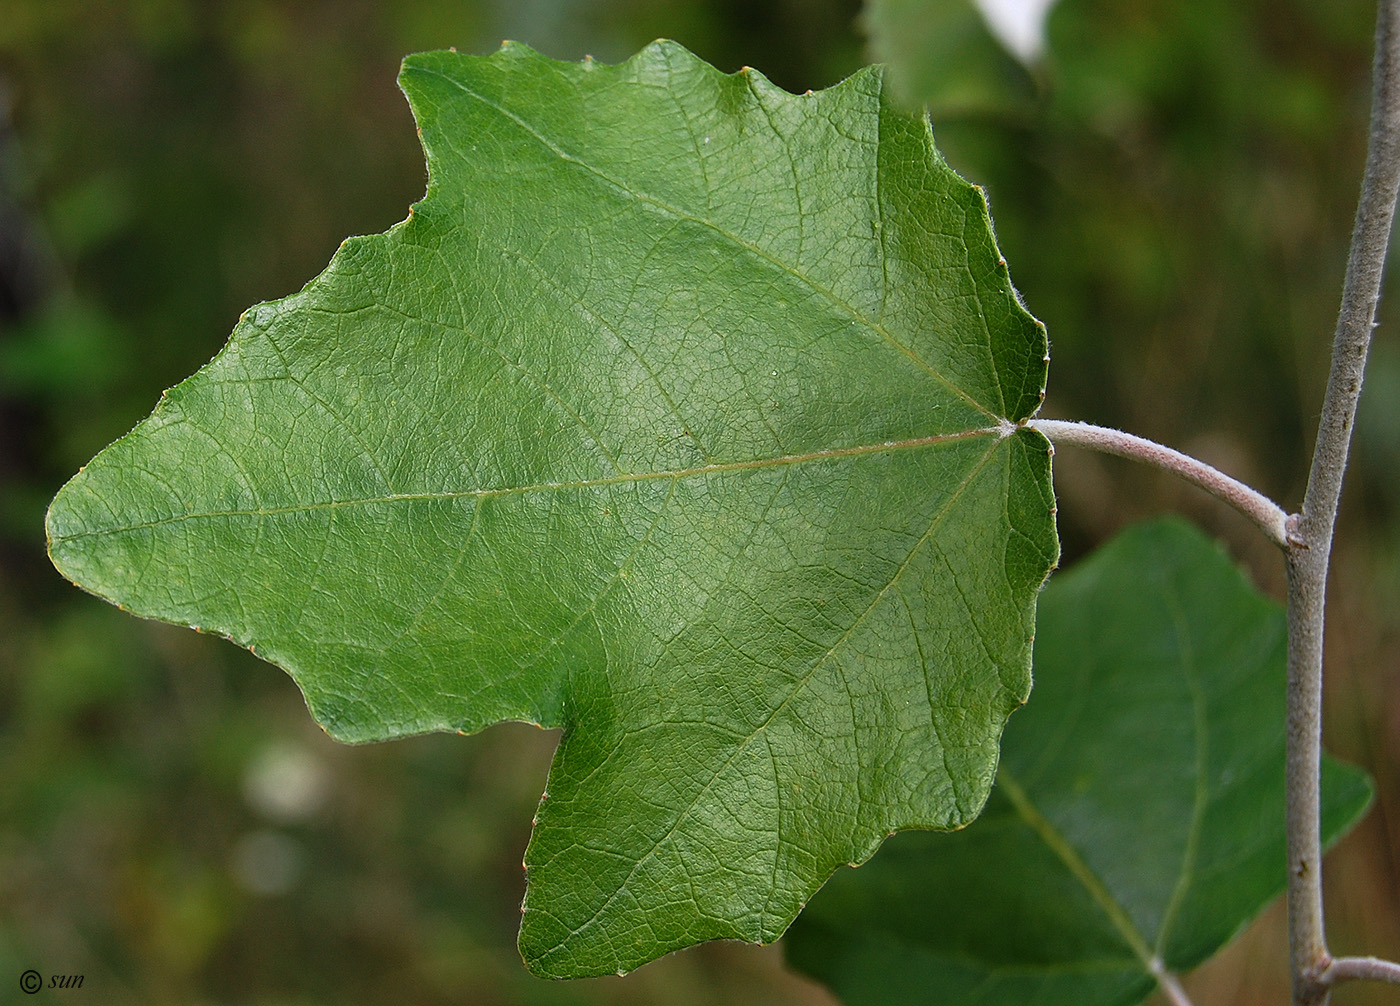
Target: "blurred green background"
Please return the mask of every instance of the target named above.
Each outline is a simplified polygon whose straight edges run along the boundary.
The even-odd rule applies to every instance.
[[[379,4],[361,0],[5,0],[0,6],[0,1001],[10,1001],[22,970],[87,975],[81,996],[102,1003],[828,1003],[824,990],[783,970],[780,950],[716,944],[672,956],[625,978],[549,984],[525,973],[513,945],[523,884],[520,861],[554,736],[512,724],[469,738],[437,736],[373,747],[343,748],[321,735],[283,672],[222,641],[129,617],[65,584],[44,558],[42,514],[54,491],[89,457],[149,413],[160,393],[212,357],[246,306],[293,292],[324,267],[343,236],[387,229],[423,191],[425,176],[410,114],[393,81],[404,52],[449,46],[484,53],[509,36],[559,58],[620,60],[656,36],[675,38],[726,71],[752,64],[792,91],[829,86],[876,54],[901,61],[900,91],[931,106],[939,143],[956,169],[987,187],[1013,280],[1051,333],[1053,362],[1046,414],[1122,426],[1204,457],[1296,509],[1301,496],[1364,153],[1373,8],[1363,0],[1062,0],[1049,17],[1049,54],[1029,71],[996,47],[956,3],[889,0],[866,22],[856,0],[408,0]],[[1327,861],[1332,949],[1400,956],[1400,310],[1387,304],[1362,407],[1332,582],[1326,731],[1330,748],[1374,774],[1380,798],[1367,820]],[[1268,593],[1282,595],[1282,562],[1246,522],[1194,490],[1128,464],[1064,449],[1055,461],[1067,563],[1133,519],[1168,509],[1186,513],[1226,542]],[[1235,946],[1190,979],[1199,1003],[1274,1003],[1286,998],[1284,919],[1276,905]],[[1348,988],[1337,1003],[1395,1002],[1393,990]]]

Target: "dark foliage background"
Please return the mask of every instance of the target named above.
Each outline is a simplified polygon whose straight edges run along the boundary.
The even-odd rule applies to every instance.
[[[868,58],[856,0],[405,0],[389,5],[360,0],[7,0],[0,12],[0,988],[12,991],[22,969],[87,975],[81,995],[106,1003],[359,1003],[828,1002],[823,990],[782,970],[780,952],[720,944],[676,955],[625,978],[561,984],[531,979],[513,950],[525,839],[554,738],[528,727],[498,727],[472,738],[432,737],[369,748],[342,748],[320,735],[282,672],[221,641],[129,617],[65,584],[44,557],[42,519],[49,498],[84,460],[146,416],[161,391],[211,358],[245,306],[291,293],[321,269],[344,236],[387,229],[423,191],[424,172],[408,109],[393,81],[404,52],[449,46],[485,53],[508,35],[560,58],[622,59],[657,35],[675,38],[727,71],[749,63],[793,91],[832,84]],[[1051,333],[1054,357],[1047,413],[1120,426],[1194,452],[1294,507],[1299,505],[1364,151],[1372,7],[1362,0],[1063,0],[1050,18],[1051,57],[1032,75],[998,54],[910,89],[931,101],[937,135],[954,167],[987,186],[1014,280]],[[1366,766],[1379,783],[1377,808],[1327,862],[1333,949],[1400,956],[1400,311],[1386,308],[1363,406],[1332,585],[1327,730],[1331,750]],[[1225,539],[1267,592],[1282,594],[1282,562],[1242,520],[1195,491],[1126,464],[1064,450],[1056,463],[1067,562],[1136,517],[1174,508]],[[1286,995],[1284,921],[1276,905],[1238,944],[1191,979],[1201,1003],[1279,1002]],[[1393,991],[1347,989],[1338,1004],[1394,1001]]]

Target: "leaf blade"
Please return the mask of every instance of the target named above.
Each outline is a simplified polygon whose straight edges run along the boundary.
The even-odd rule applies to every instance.
[[[815,95],[788,96],[752,72],[724,76],[673,44],[658,43],[619,67],[557,63],[514,44],[480,60],[446,52],[410,57],[401,76],[423,134],[430,188],[405,221],[386,234],[348,240],[301,294],[247,311],[226,349],[61,491],[49,513],[50,555],[69,577],[139,613],[221,632],[287,669],[328,731],[355,742],[518,719],[565,728],[530,847],[522,948],[530,967],[553,976],[618,972],[702,938],[774,939],[837,864],[865,858],[895,828],[964,824],[986,799],[1003,719],[1025,697],[1036,591],[1057,556],[1047,442],[1014,426],[1039,404],[1045,369],[1045,332],[1020,306],[992,237],[984,198],[938,159],[926,124],[889,108],[877,70]]]

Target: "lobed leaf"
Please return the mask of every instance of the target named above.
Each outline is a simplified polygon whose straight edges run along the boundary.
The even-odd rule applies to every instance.
[[[1035,653],[1036,699],[1009,724],[993,796],[976,824],[955,835],[901,835],[859,872],[842,871],[811,905],[786,940],[789,962],[830,984],[849,1003],[946,1003],[1129,1006],[1152,994],[1160,968],[1182,972],[1208,959],[1285,887],[1284,782],[1286,629],[1279,605],[1259,595],[1223,553],[1191,525],[1172,518],[1134,527],[1048,585],[1041,601]],[[1340,837],[1366,810],[1372,791],[1363,772],[1328,759],[1323,766],[1323,832],[1328,842]]]
[[[64,487],[48,512],[50,556],[65,576],[136,613],[222,633],[290,672],[318,721],[336,738],[365,741],[521,719],[564,730],[529,847],[521,950],[533,971],[556,977],[626,971],[676,947],[718,937],[772,941],[838,864],[863,861],[895,829],[959,827],[977,815],[990,788],[1004,718],[1027,697],[1035,596],[1057,556],[1047,441],[1019,425],[1044,397],[1046,335],[1020,305],[992,236],[985,198],[937,157],[927,123],[890,107],[878,68],[822,92],[791,96],[752,71],[723,75],[673,43],[657,42],[621,66],[555,62],[514,43],[483,59],[443,51],[408,57],[401,76],[428,156],[429,192],[388,234],[349,239],[303,292],[245,312],[226,348]]]

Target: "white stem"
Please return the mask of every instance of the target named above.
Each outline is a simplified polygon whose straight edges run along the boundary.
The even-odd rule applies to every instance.
[[[1273,542],[1283,548],[1288,546],[1287,514],[1267,497],[1241,482],[1194,458],[1149,440],[1117,430],[1084,423],[1032,418],[1025,425],[1042,433],[1054,443],[1068,443],[1143,462],[1174,474],[1209,492],[1244,514]]]

